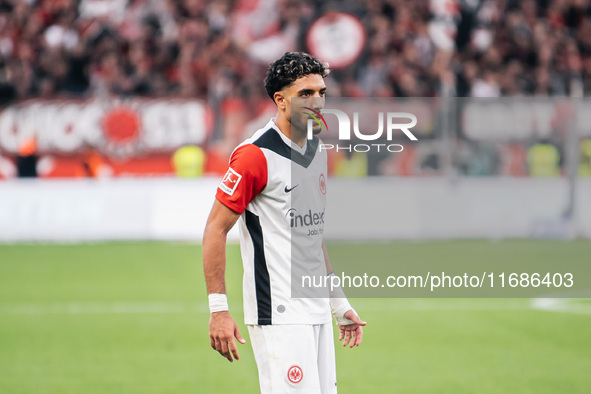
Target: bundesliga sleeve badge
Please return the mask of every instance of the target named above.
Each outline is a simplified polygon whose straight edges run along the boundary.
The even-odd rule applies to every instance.
[[[238,185],[242,177],[243,176],[239,174],[230,167],[219,185],[219,189],[220,189],[228,195],[232,196]]]

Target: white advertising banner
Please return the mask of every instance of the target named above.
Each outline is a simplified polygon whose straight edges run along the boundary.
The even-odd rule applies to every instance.
[[[73,153],[90,146],[112,156],[130,156],[147,152],[170,151],[186,144],[201,144],[205,142],[210,132],[212,121],[208,107],[199,100],[166,99],[158,100],[135,99],[127,100],[102,100],[97,99],[86,101],[56,101],[32,100],[8,107],[0,113],[0,149],[12,153],[17,152],[20,144],[29,137],[36,137],[38,148],[41,152],[52,151],[62,153]]]
[[[568,194],[567,183],[562,179],[544,179],[470,178],[453,183],[440,179],[391,179],[374,177],[355,180],[328,178],[325,239],[372,240],[470,238],[487,238],[491,239],[536,237],[561,238],[576,236],[591,238],[591,206],[582,202],[591,201],[591,180],[582,179],[577,186],[577,204],[572,221],[566,221],[564,209],[567,205]],[[7,181],[0,185],[0,241],[90,241],[143,239],[201,241],[206,220],[212,205],[219,178],[205,178],[186,180],[172,179],[123,179],[119,180]],[[229,235],[229,239],[238,240],[237,225]]]

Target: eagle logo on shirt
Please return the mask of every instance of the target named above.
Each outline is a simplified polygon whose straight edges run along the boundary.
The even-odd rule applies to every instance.
[[[323,193],[321,194],[326,194],[326,181],[324,176],[325,175],[321,173],[319,179],[319,183],[320,191]]]

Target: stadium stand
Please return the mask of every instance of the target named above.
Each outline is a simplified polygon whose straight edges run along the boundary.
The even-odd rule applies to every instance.
[[[517,97],[588,96],[591,89],[591,2],[587,0],[373,0],[363,1],[225,0],[215,1],[193,0],[1,0],[0,5],[0,91],[4,105],[25,103],[29,100],[112,100],[168,98],[196,100],[206,106],[211,118],[205,139],[198,143],[207,151],[206,173],[219,173],[232,148],[252,129],[252,123],[273,113],[273,104],[264,93],[261,78],[270,61],[288,50],[310,50],[306,40],[310,24],[320,16],[335,10],[352,14],[361,21],[368,37],[360,55],[352,64],[334,70],[327,83],[333,96],[364,97]],[[393,171],[387,168],[371,170],[369,174],[419,175],[438,171],[437,161],[426,158],[408,170],[408,163]],[[170,156],[183,142],[160,153],[158,164],[148,165],[152,174],[173,174]],[[66,158],[58,150],[50,149],[40,138],[39,149],[51,153],[53,159],[80,162],[88,146],[82,146]],[[128,174],[135,171],[118,170],[110,155],[102,153],[115,175]],[[68,169],[53,176],[84,176],[89,171]],[[524,157],[527,147],[495,147]],[[503,166],[490,164],[491,170],[465,170],[464,173],[498,173]],[[9,159],[14,152],[0,143],[0,153]],[[510,174],[519,175],[521,168],[517,168]]]

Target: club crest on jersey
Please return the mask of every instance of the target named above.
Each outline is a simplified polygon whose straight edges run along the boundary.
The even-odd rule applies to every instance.
[[[219,188],[228,195],[232,196],[238,185],[242,177],[243,176],[239,174],[230,167],[219,185]]]
[[[302,370],[299,366],[295,365],[291,366],[288,370],[287,376],[289,381],[292,383],[296,384],[300,382],[303,378],[303,372]]]
[[[320,191],[323,193],[321,194],[326,194],[326,183],[325,179],[324,174],[321,174],[319,178],[319,183]]]

